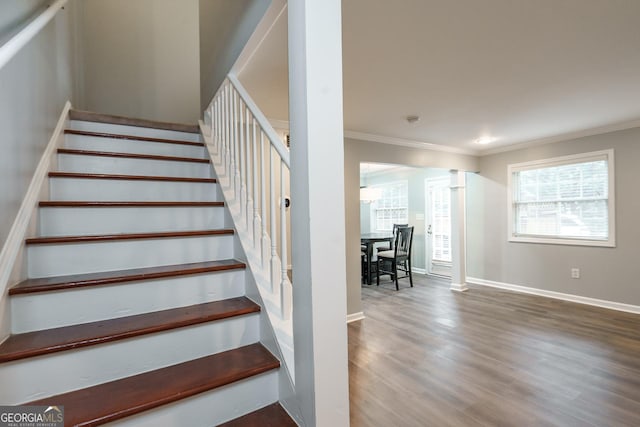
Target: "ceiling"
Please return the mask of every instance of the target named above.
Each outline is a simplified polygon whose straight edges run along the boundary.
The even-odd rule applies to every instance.
[[[343,72],[345,132],[365,139],[438,145],[446,148],[474,153],[503,148],[508,145],[534,141],[544,141],[640,125],[640,0],[343,0]],[[286,12],[276,23],[239,77],[268,118],[288,120]],[[495,138],[491,144],[480,146],[475,141],[482,137]],[[421,119],[410,125],[405,118],[415,114]]]

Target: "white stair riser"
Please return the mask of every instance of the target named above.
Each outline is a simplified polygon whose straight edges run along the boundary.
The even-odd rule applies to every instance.
[[[72,207],[40,208],[39,212],[40,226],[39,235],[44,236],[84,235],[122,233],[176,231],[224,228],[224,207],[209,206],[211,207]]]
[[[233,258],[233,250],[234,240],[232,235],[215,235],[209,236],[170,238],[141,239],[77,243],[28,245],[28,263],[29,277],[44,277],[118,270],[135,268],[188,263]]]
[[[12,333],[20,333],[128,316],[150,312],[238,297],[245,295],[245,270],[231,270],[227,271],[132,282],[120,284],[88,287],[69,290],[31,294],[16,295],[11,298]]]
[[[70,123],[69,129],[93,132],[108,133],[124,135],[131,135],[158,138],[172,139],[188,141],[199,142],[201,138],[199,133],[194,133],[174,131],[134,126],[120,125],[105,123],[88,122],[73,120]]]
[[[82,135],[66,134],[64,144],[65,148],[86,150],[129,153],[172,156],[200,158],[205,158],[205,151],[204,147],[186,145],[126,139],[86,136]]]
[[[131,180],[88,179],[68,178],[50,178],[50,200],[69,201],[218,201],[218,186],[214,183],[210,183],[162,181]]]
[[[0,387],[0,401],[4,404],[17,404],[142,373],[257,342],[259,338],[259,315],[252,314],[244,316],[151,334],[103,344],[0,364],[0,384],[11,385],[6,387]]]
[[[150,175],[159,175],[177,177],[208,178],[213,177],[213,172],[210,164],[189,162],[124,158],[63,154],[58,154],[58,171],[84,173],[107,174]]]
[[[278,381],[277,372],[273,371],[253,377],[185,399],[109,423],[105,426],[132,427],[156,427],[160,426],[175,427],[183,426],[196,427],[208,427],[220,424],[261,408],[278,401]]]

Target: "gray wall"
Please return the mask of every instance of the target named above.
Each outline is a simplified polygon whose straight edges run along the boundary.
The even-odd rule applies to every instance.
[[[0,240],[3,246],[21,204],[36,167],[49,140],[66,101],[73,100],[74,62],[73,49],[74,39],[72,22],[76,3],[72,0],[46,27],[9,62],[0,71],[0,127],[2,134],[0,141],[0,225]],[[0,34],[7,36],[15,33],[41,2],[16,0],[0,2]]]
[[[456,169],[474,171],[478,171],[478,162],[476,157],[445,152],[353,140],[346,137],[344,146],[345,178],[346,251],[347,257],[347,314],[355,314],[362,311],[361,300],[360,265],[360,205],[359,198],[360,176],[360,162],[389,163],[423,168],[428,167],[446,169]]]
[[[626,130],[482,157],[479,174],[468,174],[467,197],[467,270],[469,276],[489,280],[635,305],[640,305],[640,286],[636,285],[640,272],[639,254],[640,228],[637,223],[640,216],[640,198],[637,193],[640,180],[640,128]],[[606,149],[615,149],[616,213],[616,231],[617,247],[605,248],[507,242],[507,164]],[[581,268],[581,279],[570,279],[570,267]]]
[[[367,185],[374,185],[406,180],[408,185],[408,203],[409,225],[414,227],[414,234],[412,246],[412,267],[415,268],[426,270],[426,242],[425,235],[430,213],[426,209],[425,180],[429,178],[443,177],[450,178],[449,170],[429,168],[404,168],[398,171],[391,170],[388,172],[384,172],[372,174],[366,179]],[[361,231],[370,231],[371,224],[370,209],[370,205],[362,203],[360,205]],[[423,215],[423,219],[418,219],[417,215]]]
[[[83,33],[81,45],[84,69],[84,92],[80,108],[103,113],[173,122],[196,123],[200,115],[200,81],[198,0],[82,0]]]
[[[200,56],[200,107],[202,111],[206,108],[215,93],[235,62],[249,38],[271,2],[270,0],[199,0]]]

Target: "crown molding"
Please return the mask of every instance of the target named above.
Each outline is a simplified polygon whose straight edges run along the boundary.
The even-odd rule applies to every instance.
[[[629,121],[619,122],[612,124],[566,133],[559,135],[504,146],[482,150],[479,153],[480,156],[485,156],[539,146],[581,138],[591,136],[640,127],[640,119],[635,119]]]

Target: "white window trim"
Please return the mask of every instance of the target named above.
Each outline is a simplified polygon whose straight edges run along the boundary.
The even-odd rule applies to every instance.
[[[408,195],[409,191],[408,184],[408,180],[404,179],[399,179],[401,180],[397,180],[381,183],[369,185],[370,188],[380,188],[388,186],[401,184],[407,187],[407,204],[406,208],[407,212],[407,223],[409,219],[409,197]],[[374,204],[371,204],[370,211],[370,216],[375,223],[376,227],[370,227],[371,232],[383,232],[377,228],[377,220],[374,216],[375,211]],[[389,229],[385,231],[390,231]]]
[[[568,245],[603,247],[616,247],[615,218],[615,172],[614,149],[598,151],[578,154],[513,164],[508,165],[507,195],[508,229],[508,241],[513,242]],[[608,169],[608,240],[599,240],[584,238],[569,238],[551,237],[521,236],[515,235],[514,223],[513,192],[512,178],[514,172],[538,168],[558,166],[598,159],[607,159]]]

